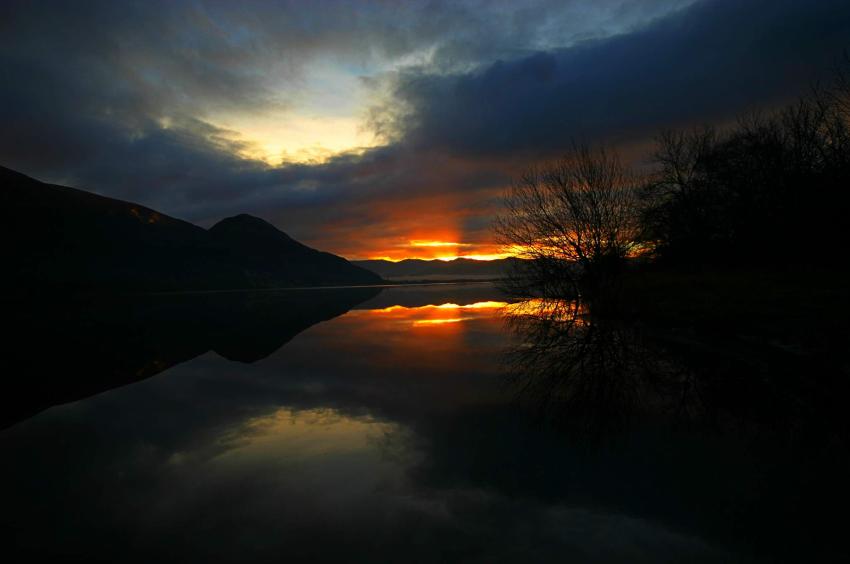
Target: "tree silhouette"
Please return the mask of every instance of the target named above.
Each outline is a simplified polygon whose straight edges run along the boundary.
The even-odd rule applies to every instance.
[[[666,131],[658,137],[655,155],[656,171],[642,193],[645,204],[643,222],[649,237],[654,241],[659,258],[671,263],[726,263],[746,265],[811,264],[826,266],[839,264],[848,243],[843,202],[850,177],[850,80],[846,72],[840,71],[829,85],[814,87],[809,95],[777,112],[749,114],[721,133],[709,127],[685,132]]]
[[[592,149],[586,146],[577,146],[568,154],[553,162],[528,168],[513,185],[505,197],[503,214],[496,219],[496,231],[500,242],[512,249],[521,258],[530,259],[514,279],[517,286],[550,296],[578,293],[606,293],[611,290],[626,258],[638,248],[639,219],[636,176],[622,164],[618,156],[602,148]]]

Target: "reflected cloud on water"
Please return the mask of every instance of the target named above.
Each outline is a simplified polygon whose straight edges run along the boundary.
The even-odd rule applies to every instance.
[[[75,342],[115,344],[115,353],[42,344],[42,351],[61,351],[67,363],[91,367],[94,380],[166,358],[159,373],[122,387],[104,386],[98,395],[56,406],[0,432],[0,447],[12,462],[0,469],[8,545],[33,554],[127,561],[289,561],[652,562],[660,559],[694,562],[744,562],[836,554],[841,523],[824,514],[823,496],[848,500],[842,488],[847,456],[805,439],[805,457],[792,444],[751,439],[745,428],[765,429],[788,405],[777,400],[789,388],[759,378],[776,363],[761,367],[716,355],[711,361],[631,326],[598,320],[576,302],[512,302],[490,285],[399,289],[361,294],[290,294],[217,298],[127,306],[130,329],[146,328],[156,347],[134,347],[114,322],[98,321],[113,337],[79,330]],[[756,385],[743,385],[740,371],[722,378],[723,366],[756,367]],[[823,436],[807,418],[793,417],[801,437]],[[559,423],[541,425],[529,408]],[[506,359],[510,361],[511,386],[505,387]],[[69,334],[67,325],[56,324],[56,334]],[[60,379],[37,372],[46,384]],[[603,448],[586,449],[589,439]]]

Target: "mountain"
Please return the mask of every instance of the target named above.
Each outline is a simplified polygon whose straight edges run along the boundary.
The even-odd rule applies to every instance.
[[[371,271],[386,279],[405,280],[429,280],[470,278],[488,279],[505,277],[522,259],[513,258],[499,259],[486,261],[461,258],[448,261],[438,260],[407,259],[397,262],[382,260],[371,260],[353,261],[354,264]]]
[[[381,282],[380,277],[353,265],[344,259],[306,247],[262,220],[244,215],[224,220],[208,230],[137,204],[101,196],[78,189],[44,183],[0,166],[0,234],[5,242],[2,257],[5,273],[0,285],[7,289],[113,290],[118,291],[239,289],[310,285],[355,285]]]
[[[262,286],[277,285],[307,285],[311,286],[357,284],[373,284],[381,281],[380,277],[369,271],[353,265],[342,257],[313,249],[293,239],[264,220],[249,215],[244,214],[222,220],[211,228],[209,232],[218,246],[239,255],[245,272],[254,285]]]

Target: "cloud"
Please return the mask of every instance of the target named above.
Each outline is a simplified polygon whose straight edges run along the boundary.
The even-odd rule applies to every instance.
[[[808,83],[822,76],[850,44],[850,6],[838,0],[826,0],[815,3],[793,0],[706,1],[661,20],[641,30],[611,38],[590,41],[565,49],[542,51],[516,60],[500,61],[472,72],[446,75],[414,70],[398,73],[392,104],[401,104],[407,111],[380,112],[392,121],[380,125],[418,147],[441,150],[458,155],[488,155],[520,152],[538,154],[562,150],[574,137],[593,140],[639,138],[667,125],[725,118],[745,108],[777,103],[802,92]]]
[[[40,178],[139,202],[204,225],[240,212],[256,213],[317,247],[354,256],[376,255],[415,238],[488,244],[488,226],[500,191],[527,161],[562,151],[574,139],[642,142],[664,125],[726,118],[747,107],[776,103],[803,90],[850,46],[850,10],[843,1],[766,0],[559,2],[526,2],[335,3],[331,5],[259,2],[238,7],[228,2],[4,2],[0,9],[0,163]],[[361,152],[339,154],[320,164],[288,164],[276,167],[249,158],[252,140],[218,125],[220,115],[291,111],[303,102],[312,65],[332,65],[337,73],[350,73],[382,97],[373,105],[371,125],[389,135],[390,144]]]

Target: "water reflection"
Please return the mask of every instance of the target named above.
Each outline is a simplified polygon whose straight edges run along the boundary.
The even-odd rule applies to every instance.
[[[352,314],[355,315],[381,316],[387,319],[404,324],[408,324],[412,327],[425,327],[433,325],[444,325],[485,318],[492,317],[494,312],[506,307],[509,302],[497,301],[482,301],[462,305],[449,302],[436,305],[430,305],[414,307],[409,307],[397,305],[380,309],[366,310]]]
[[[769,386],[761,376],[777,368],[771,360],[755,371],[757,386],[748,386],[724,366],[753,367],[721,355],[694,372],[680,346],[629,330],[614,336],[575,304],[545,304],[514,305],[488,285],[383,290],[334,314],[330,297],[323,315],[291,313],[312,308],[263,297],[243,324],[210,325],[195,347],[175,347],[198,355],[142,381],[49,409],[1,432],[0,491],[6,510],[0,518],[3,545],[22,562],[42,556],[105,561],[488,562],[679,562],[815,561],[838,557],[843,551],[841,512],[849,498],[845,484],[847,452],[814,437],[828,437],[797,408],[801,442],[772,441],[727,423],[731,419],[766,425],[771,405],[781,414],[789,405],[775,399],[790,389],[777,383],[794,370],[790,363]],[[541,425],[504,385],[503,353],[520,345],[534,354],[513,367],[547,381],[529,396],[546,397],[549,411],[584,409],[584,401],[612,418],[622,411],[632,415],[605,428],[590,408],[577,420],[586,431],[578,441],[560,425]],[[650,374],[660,360],[689,370],[697,399],[687,426],[667,424],[671,405],[687,379]],[[586,449],[585,436],[618,436],[602,448]],[[504,313],[521,314],[514,333],[504,331]],[[93,357],[67,351],[66,365]],[[254,350],[266,327],[278,333]],[[591,382],[597,366],[607,366],[602,382]],[[226,302],[208,311],[241,311]],[[750,388],[769,398],[754,404]],[[278,332],[279,322],[286,319],[293,332]],[[568,375],[566,389],[552,374]]]
[[[639,328],[626,322],[594,316],[588,305],[576,300],[533,299],[509,305],[505,310],[508,325],[519,338],[519,343],[508,352],[507,359],[511,380],[521,400],[536,409],[545,417],[557,419],[570,429],[592,440],[600,440],[627,427],[635,413],[649,411],[686,417],[700,409],[701,397],[698,378],[680,362],[647,339]]]
[[[634,320],[595,315],[594,308],[577,300],[531,299],[505,307],[506,322],[518,340],[505,355],[511,382],[520,400],[546,418],[556,420],[570,430],[592,441],[604,440],[630,429],[636,418],[661,420],[668,424],[702,424],[724,432],[760,433],[798,442],[805,432],[807,441],[837,441],[847,447],[847,425],[842,406],[835,403],[835,391],[848,389],[841,368],[767,346],[720,343],[642,325]]]
[[[82,398],[150,377],[211,350],[230,360],[251,363],[269,356],[299,333],[315,324],[338,316],[358,304],[379,294],[377,288],[352,288],[339,290],[215,293],[101,298],[47,299],[40,301],[5,303],[3,309],[9,331],[1,349],[7,372],[14,375],[0,404],[0,426],[8,425],[50,406]]]
[[[678,513],[679,524],[694,519],[691,526],[727,537],[738,549],[718,560],[831,561],[847,551],[836,543],[844,505],[850,498],[844,474],[848,469],[848,419],[843,399],[849,390],[846,367],[738,337],[733,326],[715,339],[644,326],[634,320],[613,318],[595,314],[594,308],[575,300],[535,299],[509,305],[505,310],[507,323],[517,339],[505,355],[512,385],[523,405],[571,437],[571,448],[592,448],[583,461],[612,457],[611,464],[625,474],[610,476],[612,484],[625,482],[652,491],[644,515],[670,503],[660,491],[672,492],[696,513]],[[647,456],[663,458],[650,465],[657,474],[649,480],[628,475],[640,470],[641,464],[618,458],[638,444]],[[720,524],[725,515],[733,532]],[[612,472],[605,465],[595,468],[605,473]],[[692,465],[698,459],[704,468]]]

